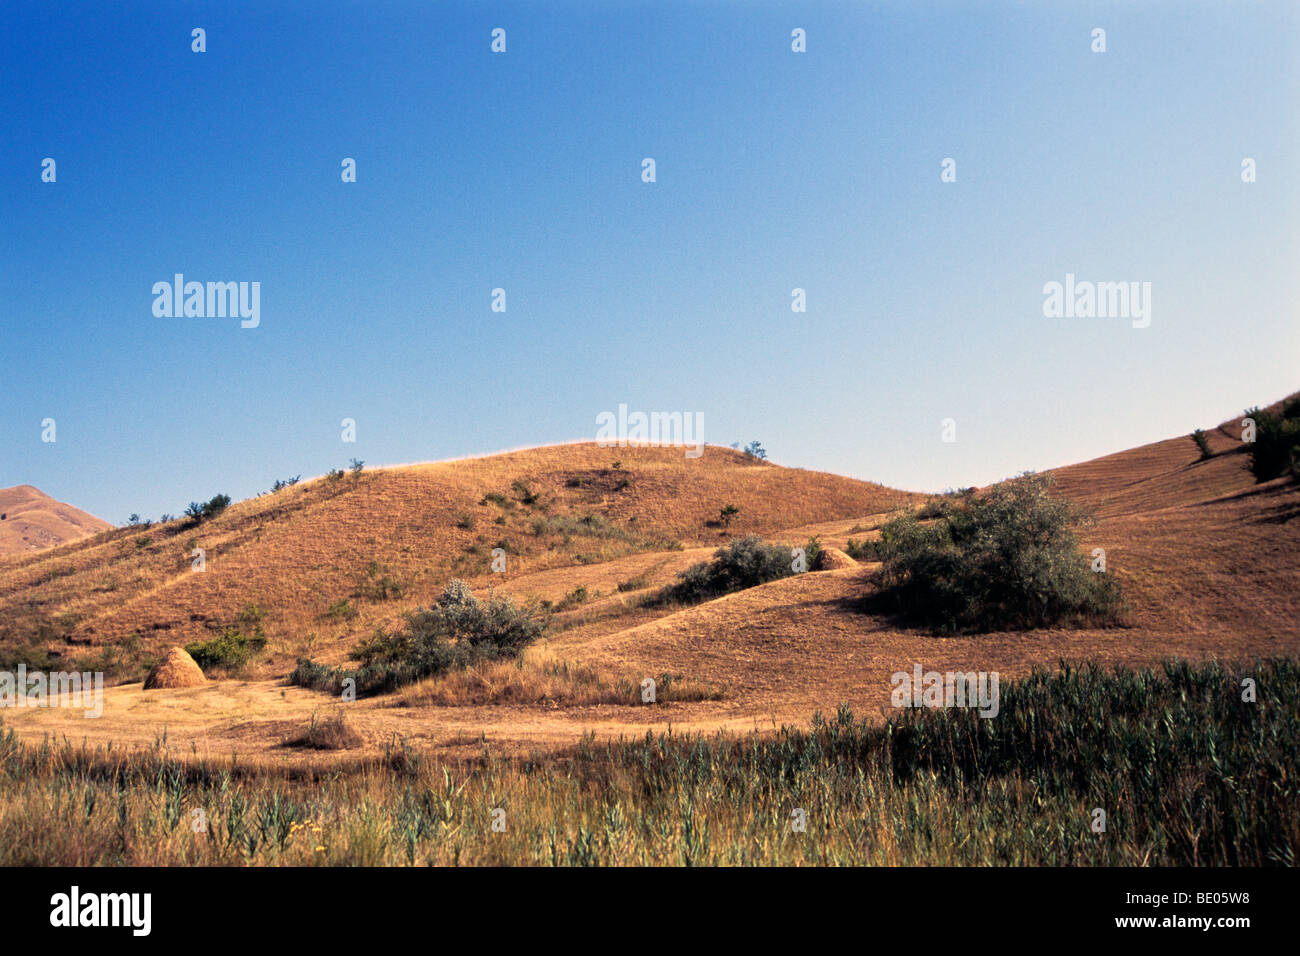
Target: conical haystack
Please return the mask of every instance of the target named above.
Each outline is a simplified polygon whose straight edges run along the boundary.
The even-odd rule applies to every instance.
[[[172,647],[163,660],[151,671],[144,682],[143,689],[176,688],[194,687],[206,683],[206,679],[202,671],[192,657],[181,647]]]
[[[814,570],[820,571],[842,569],[856,566],[857,562],[842,550],[834,548],[822,548],[814,563]]]

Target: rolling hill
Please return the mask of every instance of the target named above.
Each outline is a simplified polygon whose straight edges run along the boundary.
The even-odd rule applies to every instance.
[[[0,557],[37,551],[63,543],[78,540],[112,528],[111,524],[72,506],[56,500],[30,485],[20,485],[0,490]]]
[[[921,503],[926,497],[846,478],[767,464],[718,447],[693,460],[670,448],[603,448],[584,443],[323,478],[233,504],[210,522],[117,529],[43,552],[0,560],[0,649],[58,661],[92,662],[118,677],[101,719],[88,722],[58,711],[26,711],[5,720],[21,734],[72,731],[91,739],[148,741],[164,727],[202,752],[237,752],[280,762],[300,759],[279,745],[330,698],[283,682],[300,656],[338,665],[363,638],[433,600],[452,576],[553,609],[552,632],[521,660],[347,706],[370,747],[401,737],[442,747],[477,748],[484,740],[519,749],[572,743],[588,731],[614,736],[656,728],[766,730],[849,702],[862,714],[888,706],[891,673],[913,667],[998,671],[1007,679],[1065,659],[1138,665],[1173,656],[1196,658],[1299,654],[1300,485],[1286,478],[1256,484],[1233,421],[1211,432],[1211,456],[1206,460],[1184,435],[1054,471],[1057,490],[1097,515],[1079,536],[1085,549],[1103,548],[1131,606],[1127,627],[1095,629],[1049,629],[942,638],[896,625],[864,609],[861,599],[872,587],[873,564],[798,575],[689,608],[640,600],[729,539],[750,533],[793,545],[817,536],[826,547],[871,537],[895,509]],[[252,605],[258,608],[268,647],[239,678],[168,692],[140,690],[142,669],[172,646],[214,636]],[[625,691],[645,676],[666,674],[709,692],[644,708]],[[619,693],[570,694],[578,672],[594,674]],[[506,573],[489,570],[494,547],[506,553]],[[195,548],[204,550],[206,571],[193,570]],[[730,503],[740,511],[725,525],[719,511]]]

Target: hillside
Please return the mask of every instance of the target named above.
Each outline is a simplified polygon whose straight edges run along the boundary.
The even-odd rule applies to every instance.
[[[359,637],[436,597],[450,577],[517,591],[523,580],[538,599],[558,600],[581,582],[612,591],[620,574],[630,577],[653,565],[663,578],[689,561],[692,549],[713,549],[728,537],[753,533],[772,535],[793,525],[888,512],[916,497],[865,482],[755,462],[729,449],[709,448],[700,459],[685,458],[680,448],[600,448],[593,443],[556,446],[475,459],[385,469],[315,480],[234,504],[215,519],[194,527],[183,519],[147,528],[122,528],[54,551],[0,562],[0,628],[27,635],[38,627],[48,649],[131,645],[132,653],[147,659],[173,645],[209,637],[251,604],[263,610],[272,645],[259,667],[275,674],[306,648],[326,659],[340,659]],[[506,551],[506,573],[490,572],[491,551],[498,546]],[[728,528],[722,528],[718,511],[729,503],[740,509]],[[204,572],[193,571],[195,549],[203,549]]]
[[[283,682],[299,656],[336,664],[377,627],[397,624],[403,611],[433,600],[452,576],[554,609],[552,631],[517,664],[497,665],[348,705],[350,717],[372,749],[397,739],[473,751],[485,741],[520,750],[573,743],[588,731],[612,737],[658,729],[770,729],[849,702],[861,714],[888,707],[891,674],[913,667],[998,671],[1007,679],[1065,659],[1137,665],[1176,655],[1194,658],[1300,654],[1300,623],[1293,612],[1300,592],[1300,485],[1285,478],[1256,484],[1231,421],[1211,433],[1212,457],[1203,461],[1189,436],[1174,438],[1056,470],[1057,491],[1091,508],[1098,519],[1079,533],[1084,549],[1102,547],[1132,609],[1125,628],[1039,630],[943,638],[899,626],[863,608],[875,564],[798,575],[691,607],[647,604],[641,599],[731,538],[751,533],[792,545],[817,535],[826,547],[871,537],[894,510],[925,498],[845,478],[760,463],[719,447],[692,461],[673,449],[604,449],[585,443],[319,479],[237,504],[210,522],[113,531],[39,554],[0,561],[0,649],[100,664],[127,684],[110,689],[103,719],[88,722],[56,711],[23,711],[5,719],[22,734],[72,733],[94,740],[148,741],[163,729],[205,752],[235,752],[277,762],[306,759],[280,745],[331,698]],[[263,610],[268,647],[240,678],[170,692],[140,691],[141,668],[171,646],[216,634],[250,604]],[[631,691],[644,676],[667,674],[692,693],[645,708]],[[489,571],[492,547],[507,551],[507,573]],[[204,547],[208,570],[192,572],[190,553]],[[740,508],[727,528],[718,519],[726,503]]]
[[[0,491],[0,557],[37,551],[63,543],[78,540],[113,527],[110,523],[53,498],[30,485],[19,485]]]

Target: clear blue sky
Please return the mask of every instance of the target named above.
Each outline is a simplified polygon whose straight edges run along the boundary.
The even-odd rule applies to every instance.
[[[1300,5],[1293,3],[718,3],[452,3],[165,3],[4,5],[0,44],[0,306],[3,329],[0,487],[26,482],[112,521],[171,512],[219,492],[247,498],[284,476],[318,474],[355,456],[377,466],[594,437],[598,413],[616,408],[700,412],[707,442],[762,440],[775,461],[926,490],[988,482],[1186,432],[1300,388],[1297,212]],[[1082,279],[1152,283],[1152,327],[1134,330],[1126,319],[1044,319],[1042,286],[1070,272]],[[196,280],[261,282],[261,327],[245,330],[234,319],[154,317],[152,285],[179,272]],[[358,183],[340,182],[342,158],[358,160]],[[507,29],[507,53],[489,51],[492,28]],[[1242,157],[1257,160],[1258,182],[1240,182]],[[341,443],[341,419],[357,420],[358,443]],[[191,28],[207,30],[207,53],[191,53]],[[957,183],[939,182],[944,157],[957,159]],[[1107,29],[1107,53],[1090,51],[1092,28]],[[508,312],[490,311],[492,288],[506,288]],[[791,312],[792,288],[807,289],[808,312]],[[939,441],[944,417],[957,419],[957,442]],[[57,183],[41,182],[42,158],[57,160]],[[641,182],[642,158],[657,160],[657,183]],[[807,30],[807,53],[790,51],[793,28]],[[57,442],[41,443],[42,419],[57,420]]]

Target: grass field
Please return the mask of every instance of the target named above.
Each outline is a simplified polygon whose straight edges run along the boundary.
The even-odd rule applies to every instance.
[[[919,864],[992,865],[1294,865],[1300,836],[1300,664],[1287,658],[1235,666],[1173,662],[1155,670],[1106,672],[1091,666],[1039,673],[1003,689],[1000,719],[984,720],[967,711],[913,709],[882,723],[859,720],[846,708],[806,729],[783,728],[775,736],[646,734],[641,740],[595,743],[533,757],[503,758],[490,751],[452,764],[424,758],[396,741],[382,758],[363,761],[341,773],[331,762],[285,771],[241,768],[238,762],[178,760],[162,743],[139,751],[60,744],[24,745],[8,732],[0,745],[0,863],[12,865],[273,864],[371,865],[484,864],[575,865]],[[1258,699],[1243,703],[1240,690],[1245,676],[1256,680]],[[1107,812],[1105,832],[1093,830],[1096,809]]]

